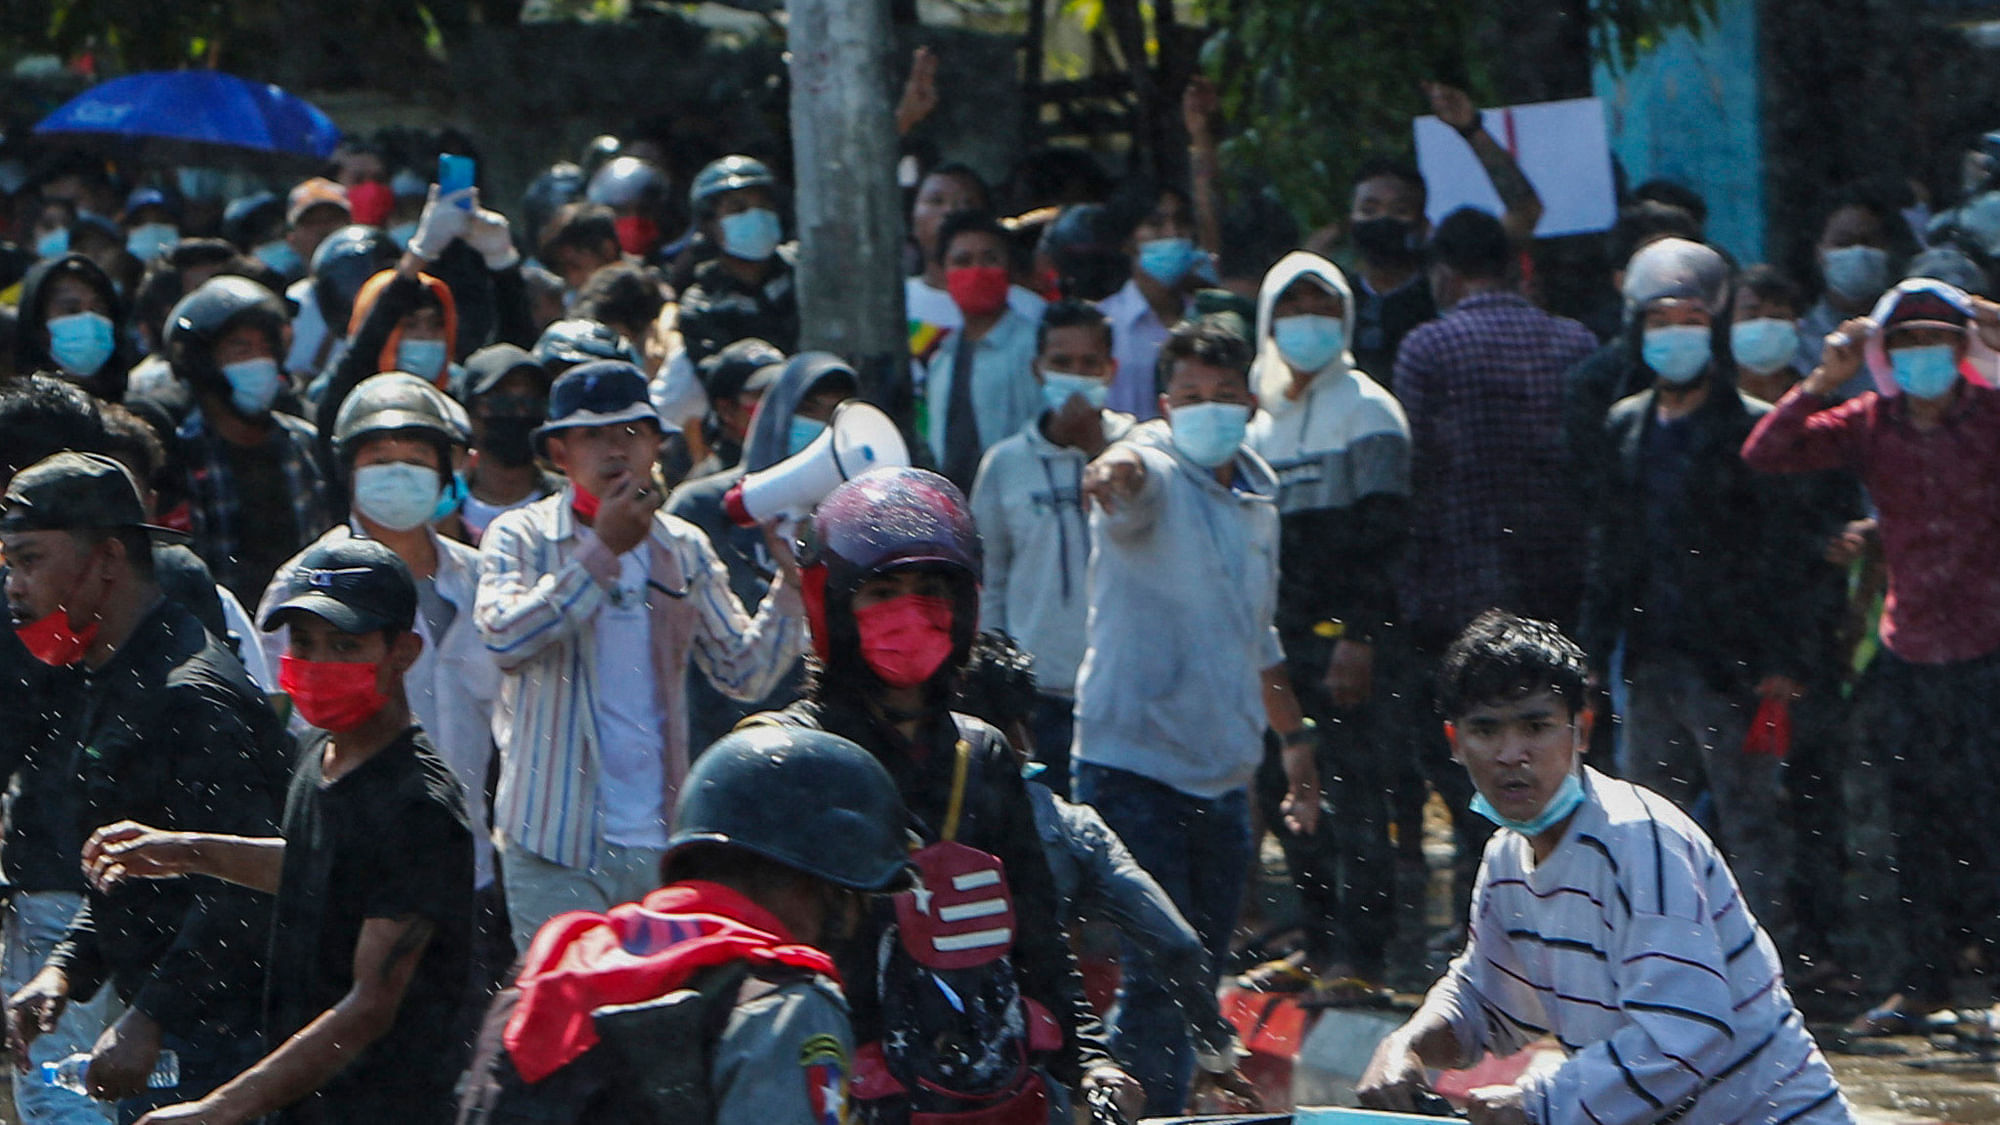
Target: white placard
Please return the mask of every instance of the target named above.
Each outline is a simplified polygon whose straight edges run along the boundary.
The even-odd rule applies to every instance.
[[[1543,214],[1534,234],[1539,238],[1605,231],[1614,224],[1618,211],[1603,105],[1596,97],[1485,109],[1483,119],[1485,130],[1513,155],[1543,203]],[[1467,141],[1433,115],[1414,120],[1414,135],[1418,166],[1428,188],[1428,216],[1433,224],[1460,207],[1472,206],[1499,216],[1504,209],[1498,195]]]

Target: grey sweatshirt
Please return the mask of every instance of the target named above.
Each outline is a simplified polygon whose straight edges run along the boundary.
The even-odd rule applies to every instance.
[[[979,603],[982,628],[1003,630],[1034,656],[1037,685],[1045,694],[1071,698],[1086,646],[1087,580],[1090,534],[1079,487],[1087,459],[1081,450],[1055,444],[1042,433],[1039,419],[987,450],[969,498],[984,547],[984,582]],[[1107,410],[1101,413],[1106,437],[1115,442],[1134,426],[1131,416]]]
[[[1089,580],[1088,649],[1078,679],[1073,760],[1133,772],[1199,798],[1214,798],[1248,785],[1260,761],[1265,725],[1260,672],[1285,658],[1273,621],[1277,597],[1279,533],[1275,478],[1267,464],[1246,446],[1237,453],[1235,487],[1226,487],[1175,450],[1165,420],[1136,426],[1119,447],[1137,450],[1148,471],[1139,493],[1112,511],[1093,510]]]

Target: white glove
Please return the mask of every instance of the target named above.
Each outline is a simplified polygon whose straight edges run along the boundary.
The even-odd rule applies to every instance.
[[[408,250],[425,261],[434,261],[441,257],[451,242],[463,236],[468,228],[472,212],[460,204],[460,199],[470,199],[475,189],[468,188],[443,198],[439,197],[437,184],[430,185],[426,204],[419,218],[416,231],[409,241]]]
[[[516,264],[520,256],[513,242],[508,221],[504,214],[480,207],[475,187],[472,204],[461,239],[481,254],[489,271],[502,271]]]

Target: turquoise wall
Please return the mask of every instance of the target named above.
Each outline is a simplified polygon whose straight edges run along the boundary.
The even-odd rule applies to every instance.
[[[1746,264],[1766,260],[1766,210],[1757,50],[1756,0],[1722,0],[1715,24],[1705,25],[1700,36],[1676,31],[1622,72],[1601,62],[1593,71],[1594,93],[1604,101],[1613,154],[1623,167],[1628,187],[1659,176],[1675,180],[1697,190],[1709,204],[1708,238]]]

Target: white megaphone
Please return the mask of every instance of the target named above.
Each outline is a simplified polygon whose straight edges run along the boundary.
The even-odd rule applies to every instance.
[[[803,450],[760,471],[747,475],[726,492],[723,502],[726,514],[739,526],[750,526],[775,518],[802,518],[842,482],[881,467],[905,467],[911,464],[907,447],[895,423],[877,407],[851,400],[838,406],[825,430]]]

